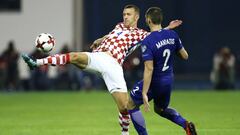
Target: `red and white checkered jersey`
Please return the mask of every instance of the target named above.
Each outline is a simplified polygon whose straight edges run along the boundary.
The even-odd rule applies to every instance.
[[[106,37],[101,43],[99,47],[92,51],[95,52],[107,52],[111,53],[113,57],[117,60],[120,65],[122,65],[123,62],[126,56],[127,56],[133,51],[137,48],[137,44],[145,38],[148,34],[148,32],[144,30],[138,28],[128,27],[124,26],[123,22],[116,25],[116,26]]]

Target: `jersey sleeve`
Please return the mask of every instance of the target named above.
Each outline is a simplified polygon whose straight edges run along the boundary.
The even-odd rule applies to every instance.
[[[180,38],[179,37],[176,41],[177,49],[178,50],[182,49],[183,47],[182,43]]]
[[[178,51],[183,48],[183,44],[182,44],[181,40],[177,34],[176,35],[176,40],[175,38],[176,42],[175,40],[177,49],[176,50]]]
[[[144,62],[148,60],[153,60],[153,56],[152,49],[149,43],[149,42],[146,41],[148,40],[143,40],[141,44],[142,56],[142,58]]]

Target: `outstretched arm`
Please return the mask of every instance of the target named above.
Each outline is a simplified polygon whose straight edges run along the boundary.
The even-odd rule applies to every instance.
[[[104,36],[101,38],[96,39],[90,47],[90,49],[96,49],[100,44],[107,36],[106,34],[105,36]]]
[[[182,24],[182,20],[174,20],[170,22],[168,26],[163,29],[173,29],[181,25]]]

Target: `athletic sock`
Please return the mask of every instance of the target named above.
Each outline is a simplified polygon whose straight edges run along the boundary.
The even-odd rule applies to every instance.
[[[37,66],[45,65],[49,65],[48,64],[53,66],[60,65],[64,65],[68,63],[69,63],[70,59],[70,57],[69,53],[65,53],[67,54],[58,54],[51,56],[45,57],[47,58],[38,59],[36,60]]]
[[[148,135],[146,128],[145,121],[143,116],[139,108],[135,108],[137,109],[129,110],[129,113],[131,117],[132,122],[135,128],[138,133],[138,135]]]
[[[130,116],[128,112],[127,111],[125,112],[119,112],[119,123],[122,128],[123,133],[124,132],[128,132],[129,128],[130,120]]]

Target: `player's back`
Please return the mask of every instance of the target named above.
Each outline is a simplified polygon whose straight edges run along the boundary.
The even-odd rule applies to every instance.
[[[153,60],[154,65],[153,78],[158,78],[164,76],[173,76],[173,64],[174,54],[182,48],[182,45],[177,33],[172,30],[164,30],[163,28],[163,30],[151,32],[151,34],[146,37],[142,44],[143,44],[142,48],[143,54],[143,60]]]

